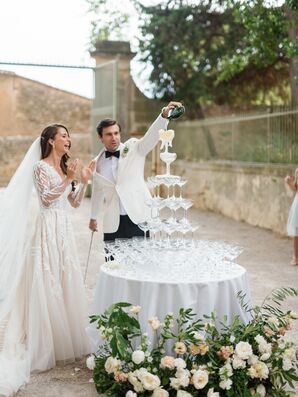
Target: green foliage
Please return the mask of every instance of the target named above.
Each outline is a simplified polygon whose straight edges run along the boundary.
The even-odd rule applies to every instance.
[[[283,334],[290,328],[292,320],[297,318],[297,314],[291,311],[285,311],[280,308],[287,297],[298,297],[298,290],[293,288],[279,288],[265,298],[262,305],[251,308],[244,294],[238,294],[241,305],[251,314],[251,321],[247,324],[243,324],[238,315],[229,322],[226,316],[220,323],[215,313],[205,315],[203,319],[198,319],[192,309],[180,309],[176,321],[171,313],[167,314],[162,323],[155,317],[149,321],[155,336],[155,342],[151,351],[147,334],[142,333],[139,322],[133,313],[137,313],[128,303],[120,302],[107,309],[104,314],[91,316],[91,322],[95,322],[106,343],[100,346],[94,358],[95,362],[93,377],[98,393],[104,393],[109,396],[125,396],[129,390],[136,392],[142,397],[152,396],[152,391],[161,386],[168,392],[170,397],[176,396],[178,387],[194,396],[206,396],[211,388],[222,397],[261,397],[259,388],[273,397],[289,397],[296,381],[298,380],[294,344],[283,338]],[[199,372],[206,381],[201,387],[196,383],[195,374]],[[179,376],[187,377],[184,386],[174,386]],[[165,350],[171,342],[173,354],[165,357]],[[136,353],[141,357],[140,361],[133,358]],[[230,382],[230,387],[225,387],[225,382]],[[133,349],[139,344],[138,351]]]

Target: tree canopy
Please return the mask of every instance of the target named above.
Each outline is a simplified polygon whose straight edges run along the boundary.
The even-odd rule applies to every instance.
[[[139,50],[142,62],[153,65],[150,77],[155,97],[167,100],[174,98],[187,102],[189,113],[194,117],[201,116],[201,105],[211,103],[236,105],[249,104],[277,104],[290,102],[290,86],[292,90],[292,101],[298,105],[297,77],[298,73],[297,15],[298,5],[297,0],[287,0],[281,6],[277,1],[255,0],[244,1],[240,0],[201,0],[197,1],[185,0],[165,0],[153,5],[146,5],[137,0],[130,0],[138,13],[140,30],[139,39]],[[87,0],[91,3],[105,3],[109,0]],[[117,25],[121,28],[121,22]]]

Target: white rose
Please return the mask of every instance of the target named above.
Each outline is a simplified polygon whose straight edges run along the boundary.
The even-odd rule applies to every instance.
[[[117,359],[111,356],[106,360],[106,361],[104,366],[107,373],[113,373],[120,370],[121,368],[121,364],[120,360]]]
[[[271,355],[271,353],[265,353],[260,356],[260,360],[265,361],[269,359]]]
[[[173,389],[178,390],[180,387],[180,380],[176,378],[172,378],[174,377],[170,378],[170,385]]]
[[[208,372],[203,370],[198,370],[193,374],[192,379],[193,384],[196,389],[203,389],[206,385],[207,384],[209,379]]]
[[[282,365],[283,370],[286,371],[290,370],[292,367],[292,363],[290,359],[288,358],[283,358]]]
[[[246,362],[238,357],[237,355],[234,355],[232,361],[232,365],[234,369],[245,368],[246,364]]]
[[[188,370],[182,368],[178,368],[175,374],[175,375],[178,380],[179,378],[180,386],[185,388],[186,387],[189,385],[190,373]]]
[[[140,380],[144,389],[149,390],[153,390],[159,387],[161,382],[160,381],[159,377],[150,373],[146,370],[142,368],[139,374],[138,373],[138,377]]]
[[[207,397],[220,397],[220,396],[219,392],[214,392],[214,389],[212,388],[208,390]]]
[[[230,379],[224,379],[226,380],[222,380],[219,384],[220,388],[225,389],[223,390],[227,390],[231,389],[232,384],[232,380]]]
[[[294,311],[290,311],[290,313],[289,314],[292,319],[298,319],[298,314]]]
[[[245,360],[249,358],[253,353],[251,345],[247,342],[240,342],[236,345],[235,350],[235,352],[239,358]]]
[[[267,343],[264,337],[258,334],[255,338],[254,338],[257,343],[260,344],[265,344]]]
[[[130,390],[130,391],[127,392],[125,396],[128,397],[137,397],[137,394]]]
[[[149,318],[148,322],[152,328],[154,330],[160,329],[158,328],[162,325],[161,324],[158,318],[156,317],[154,317],[150,319]]]
[[[136,375],[136,371],[134,372],[130,372],[128,375],[128,381],[134,386],[134,390],[138,393],[138,392],[142,392],[144,390],[142,384],[138,379]]]
[[[177,368],[186,368],[186,362],[181,358],[176,358],[174,361],[176,369]]]
[[[258,358],[257,356],[253,354],[250,358],[249,356],[248,363],[250,365],[254,365],[258,362]]]
[[[139,313],[141,310],[141,306],[132,306],[130,310],[131,313],[135,314],[139,314]]]
[[[288,348],[284,350],[283,356],[284,358],[288,358],[293,361],[295,361],[295,359],[296,353],[294,348]]]
[[[160,388],[156,388],[158,389],[155,389],[152,395],[154,397],[168,397],[169,395],[169,393],[165,390]]]
[[[260,394],[261,397],[265,397],[266,393],[266,390],[263,384],[259,384],[256,389],[256,392]]]
[[[248,369],[248,373],[251,378],[267,379],[269,374],[269,369],[265,363],[261,361],[258,361],[258,362]]]
[[[89,356],[86,360],[86,364],[88,368],[88,369],[93,370],[94,370],[95,366],[96,366],[95,361],[95,359],[93,355]]]
[[[132,360],[136,365],[137,363],[137,365],[141,363],[145,360],[145,356],[144,352],[140,350],[137,350],[132,353]]]
[[[176,397],[192,397],[192,394],[191,394],[187,392],[182,390],[178,390],[177,393]]]
[[[226,364],[222,367],[220,368],[219,373],[223,379],[231,377],[233,375],[233,371],[232,366],[228,363]]]

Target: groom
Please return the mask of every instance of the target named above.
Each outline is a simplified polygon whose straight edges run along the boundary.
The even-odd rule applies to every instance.
[[[140,139],[132,138],[125,142],[125,144],[121,143],[121,128],[117,121],[110,119],[105,119],[99,122],[97,129],[99,138],[103,144],[104,148],[95,159],[96,163],[96,170],[93,177],[93,185],[91,201],[91,216],[89,227],[92,231],[97,231],[98,223],[97,225],[98,216],[103,217],[103,223],[104,241],[114,240],[116,238],[130,238],[134,236],[143,236],[144,234],[136,224],[146,221],[150,216],[150,212],[149,208],[145,203],[151,196],[144,179],[144,172],[145,156],[157,145],[159,138],[159,130],[166,128],[169,111],[173,108],[183,106],[178,102],[170,102],[167,106],[162,109],[161,113],[150,127],[144,136]]]

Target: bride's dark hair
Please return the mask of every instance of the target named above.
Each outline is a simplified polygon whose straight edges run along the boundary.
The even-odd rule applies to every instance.
[[[40,144],[41,146],[41,159],[48,157],[51,152],[53,148],[53,147],[49,142],[50,139],[54,139],[57,133],[59,128],[64,128],[67,133],[69,137],[69,133],[68,130],[64,125],[60,124],[52,124],[44,128],[41,134]],[[60,164],[62,170],[65,175],[67,174],[67,161],[69,157],[67,153],[66,153],[62,156]]]

